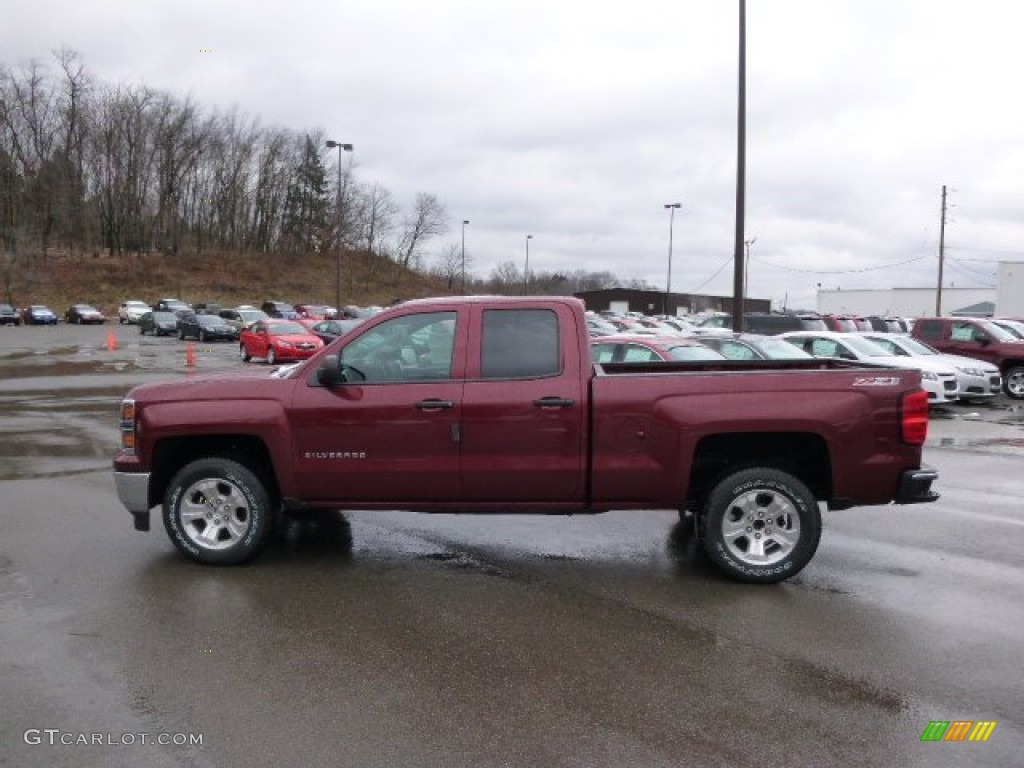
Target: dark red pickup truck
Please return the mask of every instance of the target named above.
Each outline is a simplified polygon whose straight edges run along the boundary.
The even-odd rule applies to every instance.
[[[411,301],[377,315],[309,360],[268,374],[197,379],[139,386],[122,401],[122,448],[114,462],[116,490],[140,530],[149,530],[150,509],[162,503],[164,527],[180,552],[202,563],[227,564],[245,561],[261,551],[278,512],[383,508],[443,512],[595,513],[615,509],[673,509],[692,519],[711,559],[731,578],[754,582],[779,582],[803,569],[818,547],[821,508],[933,501],[936,472],[920,464],[929,407],[917,371],[834,361],[731,361],[593,365],[582,303],[572,298],[464,298]]]
[[[985,361],[995,365],[1000,369],[1005,394],[1014,399],[1024,399],[1024,340],[1018,339],[1001,327],[984,318],[960,317],[917,318],[912,331],[913,337],[926,343],[942,353],[960,355]]]

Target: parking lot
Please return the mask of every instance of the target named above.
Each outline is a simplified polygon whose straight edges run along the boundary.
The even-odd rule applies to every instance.
[[[448,516],[365,511],[286,525],[256,563],[234,568],[207,568],[181,559],[157,522],[149,533],[136,532],[114,493],[109,465],[117,446],[117,401],[135,383],[231,371],[244,366],[233,343],[198,344],[140,335],[134,326],[0,328],[0,693],[0,764],[90,766],[340,765],[363,766],[630,766],[1015,765],[1024,753],[1020,651],[1024,638],[1024,472],[1024,407],[1006,398],[935,410],[924,460],[940,470],[937,504],[863,508],[827,514],[818,555],[800,575],[778,586],[758,587],[726,582],[708,565],[671,512],[619,512],[590,517]],[[996,722],[986,742],[921,742],[930,721]]]

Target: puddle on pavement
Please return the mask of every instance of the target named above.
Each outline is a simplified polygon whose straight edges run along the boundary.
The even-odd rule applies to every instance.
[[[0,360],[4,361],[43,357],[48,356],[59,356],[77,353],[81,347],[72,346],[67,347],[58,347],[42,349],[32,348],[17,348],[0,353]]]
[[[1007,437],[999,438],[943,437],[938,440],[936,444],[941,447],[964,448],[1003,447],[1019,448],[1024,449],[1024,438],[1011,438]]]
[[[42,375],[49,376],[75,376],[85,374],[129,372],[151,367],[142,365],[136,360],[110,360],[91,359],[79,361],[69,361],[47,362],[43,365],[36,365],[12,367],[4,369],[4,378],[10,379],[19,378],[34,378]]]

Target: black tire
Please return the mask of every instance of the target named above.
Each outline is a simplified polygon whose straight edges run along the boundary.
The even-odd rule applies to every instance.
[[[270,347],[268,350],[266,358],[268,364],[272,366],[276,364],[276,354],[274,348]]]
[[[791,577],[804,568],[814,555],[820,539],[821,517],[817,501],[805,484],[787,472],[771,468],[749,468],[728,475],[714,486],[706,500],[701,528],[705,550],[711,560],[731,579],[751,583],[775,583]]]
[[[179,328],[178,331],[178,336],[179,340],[185,340],[186,337],[185,332],[183,328]]]
[[[270,497],[264,485],[252,471],[238,462],[226,458],[212,457],[190,462],[176,474],[167,488],[163,505],[163,518],[166,531],[177,548],[187,557],[201,563],[219,565],[239,564],[257,555],[265,545],[273,520]]]
[[[247,351],[244,343],[240,343],[239,348],[240,356],[243,362],[251,362],[251,355]]]
[[[206,337],[204,329],[200,329],[198,333],[198,339],[201,343],[206,341]]]
[[[139,333],[140,335],[144,335],[145,334],[145,330],[143,326],[142,327],[140,323],[139,329]]]
[[[1008,368],[1003,377],[1003,389],[1006,395],[1013,399],[1024,399],[1024,366],[1016,365]]]

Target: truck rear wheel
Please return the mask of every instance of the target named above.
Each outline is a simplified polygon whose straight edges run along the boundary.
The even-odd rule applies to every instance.
[[[224,458],[214,457],[197,460],[183,467],[172,480],[164,496],[163,515],[165,529],[176,547],[188,557],[201,563],[225,565],[241,563],[255,556],[265,545],[272,522],[270,498],[263,484],[253,472],[238,462]]]
[[[771,468],[749,468],[728,475],[714,486],[706,500],[702,529],[705,550],[710,558],[730,579],[752,583],[775,583],[795,575],[811,560],[817,548],[821,530],[821,519],[817,501],[805,484],[787,472]]]
[[[1024,366],[1013,366],[1006,370],[1003,382],[1004,392],[1010,397],[1014,399],[1024,399]]]

